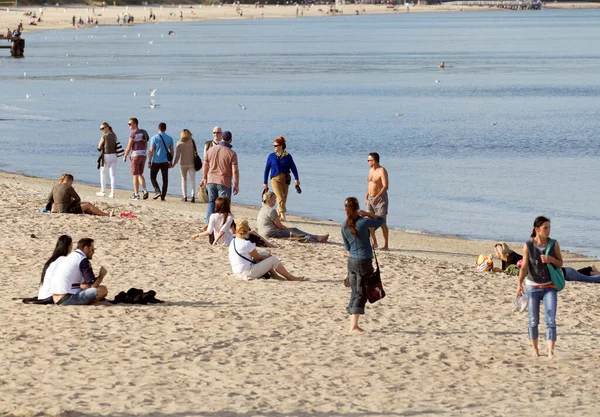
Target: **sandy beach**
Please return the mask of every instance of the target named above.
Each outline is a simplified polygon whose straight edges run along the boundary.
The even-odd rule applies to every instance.
[[[0,300],[0,359],[6,369],[1,377],[0,416],[30,416],[147,415],[160,416],[288,416],[525,415],[531,413],[542,415],[597,415],[596,383],[600,373],[600,354],[595,349],[600,314],[595,310],[599,287],[571,282],[559,298],[556,360],[530,357],[526,313],[512,313],[515,277],[473,271],[475,255],[492,251],[492,242],[391,231],[391,252],[378,252],[387,298],[368,307],[361,323],[367,331],[364,335],[349,334],[345,309],[350,291],[342,285],[347,261],[337,224],[290,216],[289,224],[311,232],[331,235],[329,244],[306,244],[279,240],[273,251],[293,273],[311,278],[310,282],[239,281],[230,272],[226,250],[188,239],[198,227],[206,205],[185,203],[169,196],[166,202],[128,200],[129,191],[118,190],[115,201],[94,196],[97,188],[74,184],[83,200],[117,212],[132,210],[137,219],[39,213],[54,181],[0,172],[0,208],[3,291]],[[106,266],[109,298],[131,287],[154,289],[165,304],[144,306],[82,307],[30,306],[12,298],[35,296],[42,266],[51,253],[58,235],[96,238],[95,268]],[[237,219],[246,218],[255,226],[256,208],[235,206],[233,212]],[[582,267],[590,261],[565,252],[566,264]]]
[[[81,18],[85,21],[88,16],[102,26],[117,24],[117,16],[122,16],[127,13],[135,17],[135,24],[151,23],[143,19],[148,17],[151,10],[157,18],[152,23],[165,23],[194,22],[212,20],[312,17],[335,17],[328,13],[327,5],[299,6],[292,5],[286,6],[268,5],[258,8],[253,5],[241,5],[241,15],[234,6],[230,5],[203,5],[123,6],[91,7],[86,5],[44,6],[42,20],[34,26],[29,24],[30,17],[24,14],[34,12],[39,17],[40,7],[24,6],[17,9],[10,7],[0,8],[0,26],[2,34],[9,28],[14,29],[22,20],[25,31],[62,29],[73,28],[72,17]],[[384,5],[362,5],[346,4],[337,15],[371,14],[417,13],[428,12],[456,12],[501,10],[495,7],[483,6],[419,5],[408,7],[400,6],[395,9]],[[551,9],[598,8],[600,3],[547,3],[543,7]]]

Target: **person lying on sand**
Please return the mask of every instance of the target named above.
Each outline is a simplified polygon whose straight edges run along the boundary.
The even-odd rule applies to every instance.
[[[262,278],[268,271],[273,279],[281,279],[279,275],[283,276],[287,281],[303,281],[304,277],[296,277],[286,270],[278,258],[267,252],[257,252],[256,245],[246,239],[248,233],[250,230],[247,220],[242,220],[237,222],[237,229],[236,234],[229,247],[229,258],[233,273],[240,278],[248,280]]]
[[[267,237],[278,238],[296,238],[305,239],[310,242],[316,242],[323,243],[327,242],[329,235],[312,235],[294,227],[290,228],[283,225],[277,212],[274,207],[277,201],[275,193],[269,191],[264,193],[262,197],[263,205],[258,215],[257,221],[259,234]]]
[[[113,212],[112,210],[108,213],[104,212],[88,202],[81,202],[81,199],[73,187],[74,177],[70,174],[63,174],[60,179],[58,184],[53,187],[48,197],[48,205],[51,205],[51,213],[61,213],[80,214],[84,213],[97,215],[100,216],[113,216]]]
[[[65,259],[61,261],[51,278],[50,288],[55,304],[60,306],[77,305],[88,305],[97,303],[104,299],[108,293],[106,286],[100,285],[108,272],[105,268],[101,266],[98,276],[95,276],[90,262],[96,250],[93,239],[89,238],[83,238],[78,241],[76,250],[67,255]]]

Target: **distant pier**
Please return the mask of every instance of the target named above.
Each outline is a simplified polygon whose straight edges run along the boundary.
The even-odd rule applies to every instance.
[[[443,5],[458,6],[470,6],[493,7],[502,9],[519,10],[540,10],[542,6],[542,2],[538,0],[500,0],[496,1],[490,0],[474,0],[470,1],[456,1],[444,2]]]
[[[8,38],[4,37],[0,37],[0,49],[10,49],[11,55],[12,57],[19,58],[24,56],[25,40],[19,36],[15,37],[10,37]],[[10,42],[10,44],[3,44],[4,40]]]

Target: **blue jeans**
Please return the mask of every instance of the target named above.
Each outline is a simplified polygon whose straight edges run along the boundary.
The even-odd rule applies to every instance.
[[[349,303],[347,310],[348,314],[364,314],[365,310],[365,306],[367,299],[364,288],[365,278],[371,275],[374,271],[372,263],[372,259],[359,259],[348,257],[348,270],[350,287],[352,291]]]
[[[206,188],[208,196],[208,203],[206,215],[206,222],[208,223],[211,214],[215,212],[215,202],[218,197],[228,197],[231,203],[232,187],[226,187],[220,184],[216,184],[210,183],[211,184],[206,184]]]
[[[80,305],[88,305],[92,303],[97,299],[98,293],[96,288],[87,288],[89,289],[82,290],[65,298],[59,306]]]
[[[564,267],[565,273],[565,281],[574,281],[592,283],[600,283],[600,275],[596,276],[588,276],[583,274],[579,272],[575,269],[570,267]]]
[[[315,243],[319,240],[317,240],[318,236],[307,233],[295,227],[291,227],[286,230],[278,229],[274,232],[265,237],[282,238],[290,238],[290,233],[294,233],[296,235],[302,235],[307,238],[311,242]]]
[[[538,340],[538,333],[540,301],[543,300],[544,310],[544,315],[546,326],[546,339],[552,341],[556,341],[556,320],[555,322],[557,307],[557,291],[552,288],[539,289],[528,285],[526,292],[528,296],[529,333],[529,338],[532,340]]]

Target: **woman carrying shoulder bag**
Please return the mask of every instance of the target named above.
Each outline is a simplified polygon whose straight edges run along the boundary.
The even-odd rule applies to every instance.
[[[531,239],[523,246],[523,264],[520,270],[516,292],[518,297],[525,292],[528,297],[529,335],[532,344],[533,356],[539,357],[538,344],[538,332],[540,301],[543,301],[546,326],[546,335],[548,346],[548,358],[553,359],[556,339],[556,331],[557,291],[551,280],[548,264],[552,264],[555,268],[562,268],[563,262],[559,245],[555,240],[549,250],[551,224],[549,219],[543,216],[539,216],[534,221]],[[525,280],[526,290],[522,288]]]
[[[359,205],[358,200],[354,197],[350,197],[346,199],[344,206],[347,218],[341,229],[342,236],[344,243],[344,247],[348,252],[348,262],[347,262],[349,281],[351,289],[351,295],[347,311],[350,315],[350,332],[362,333],[364,331],[358,325],[360,315],[364,314],[367,297],[365,290],[365,280],[372,275],[374,271],[372,263],[373,255],[373,250],[370,239],[369,228],[378,228],[385,224],[385,218],[376,216],[375,214],[359,210]]]

